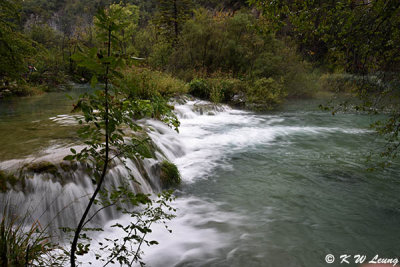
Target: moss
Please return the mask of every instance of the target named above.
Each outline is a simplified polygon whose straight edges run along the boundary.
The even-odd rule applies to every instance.
[[[55,176],[59,176],[58,168],[52,163],[44,161],[42,162],[33,163],[27,166],[27,170],[31,172],[38,173],[49,173]]]
[[[179,185],[181,182],[181,177],[178,169],[176,165],[168,161],[164,160],[161,164],[161,168],[160,177],[161,183],[163,188],[173,187]]]
[[[76,171],[78,169],[78,165],[75,163],[64,162],[60,163],[60,168],[65,172]]]
[[[0,171],[0,192],[6,192],[9,188],[10,184],[12,187],[15,186],[18,181],[18,178],[11,174],[5,172],[1,170]]]

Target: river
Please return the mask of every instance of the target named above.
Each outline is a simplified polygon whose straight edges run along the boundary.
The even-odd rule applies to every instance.
[[[365,255],[369,258],[377,254],[381,257],[389,258],[398,257],[400,209],[400,165],[396,161],[391,168],[369,172],[366,156],[385,144],[369,130],[369,124],[375,119],[366,115],[351,113],[333,115],[318,109],[319,100],[297,100],[286,103],[280,110],[261,114],[224,107],[209,114],[193,113],[193,105],[199,105],[198,101],[190,101],[183,105],[177,105],[176,110],[181,122],[179,134],[155,121],[148,121],[156,130],[152,137],[178,167],[182,175],[183,182],[176,192],[177,198],[173,205],[178,209],[176,218],[169,223],[171,234],[160,225],[155,226],[151,238],[157,240],[160,244],[144,250],[144,261],[150,266],[302,266],[307,267],[327,266],[325,259],[326,254],[333,254],[338,262],[340,254]],[[41,111],[30,112],[24,99],[14,100],[14,111],[10,111],[10,104],[0,102],[0,128],[2,132],[0,158],[3,162],[45,151],[71,141],[73,126],[67,130],[56,130],[61,127],[54,118],[67,112],[71,102],[66,101],[56,105],[46,98],[61,99],[61,93],[51,96],[40,96],[36,103]],[[43,136],[42,128],[47,124],[55,128]],[[103,235],[116,234],[110,228]],[[23,136],[22,130],[29,132],[31,136]],[[49,101],[47,105],[41,105],[42,101]],[[129,220],[123,217],[117,221]],[[15,134],[7,133],[11,129]]]

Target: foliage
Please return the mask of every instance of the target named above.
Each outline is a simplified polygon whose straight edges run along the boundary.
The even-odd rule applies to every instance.
[[[183,94],[187,93],[187,88],[186,84],[182,81],[169,75],[169,74],[151,70],[146,68],[128,68],[123,71],[123,77],[120,82],[121,88],[133,98],[146,99],[150,100],[155,97],[159,96],[164,98],[168,100],[168,99],[177,95]]]
[[[135,120],[155,114],[164,121],[171,122],[176,128],[179,124],[166,104],[161,108],[148,100],[139,98],[134,89],[130,88],[119,88],[124,82],[124,75],[120,70],[126,68],[126,62],[130,62],[130,56],[126,54],[126,48],[120,45],[123,31],[130,23],[129,19],[130,13],[120,6],[111,5],[107,10],[100,10],[96,17],[95,22],[98,32],[99,44],[103,43],[106,47],[93,47],[74,55],[73,59],[78,62],[78,66],[83,67],[93,73],[91,83],[94,88],[100,79],[105,83],[103,91],[97,91],[93,94],[83,94],[74,109],[83,112],[84,119],[78,122],[84,126],[77,132],[87,146],[78,152],[71,148],[72,155],[66,156],[64,160],[86,162],[92,175],[96,188],[83,215],[74,233],[70,254],[71,266],[76,266],[75,256],[85,254],[89,251],[90,243],[84,244],[77,240],[87,238],[86,234],[81,234],[85,225],[94,217],[86,218],[94,203],[100,203],[105,207],[110,206],[110,200],[113,205],[127,203],[134,207],[140,204],[148,205],[144,215],[134,209],[122,210],[138,220],[138,224],[133,223],[126,227],[119,226],[128,235],[123,242],[137,240],[135,244],[141,244],[142,240],[138,237],[137,230],[144,229],[148,222],[143,223],[141,216],[149,215],[151,222],[170,218],[152,206],[153,202],[150,198],[129,191],[128,187],[122,187],[109,191],[104,186],[104,182],[109,169],[110,162],[117,160],[129,170],[125,162],[125,158],[143,158],[149,155],[142,149],[147,140],[134,135],[128,138],[126,132],[142,130]],[[114,241],[114,248],[103,247],[112,254],[107,258],[110,263],[115,259],[119,262],[128,264],[128,257],[133,256],[132,262],[139,262],[140,245],[134,256]],[[100,192],[103,198],[101,199],[96,198]],[[135,183],[135,177],[127,177]]]
[[[385,71],[398,70],[398,64],[399,59],[397,51],[399,50],[398,34],[400,22],[399,16],[400,6],[399,1],[387,0],[369,1],[365,3],[356,1],[345,0],[335,1],[316,1],[312,0],[302,1],[275,1],[268,4],[264,1],[251,0],[250,3],[258,5],[272,24],[276,26],[279,33],[291,36],[299,43],[302,54],[313,60],[327,64],[333,63],[338,68],[344,69],[348,72],[360,74],[378,70]]]
[[[190,90],[189,88],[189,93],[194,96],[197,97],[204,99],[209,99],[211,91],[210,86],[205,79],[193,79],[189,84]]]
[[[16,267],[31,266],[54,266],[51,255],[48,253],[57,248],[49,240],[50,237],[45,234],[45,231],[38,222],[34,222],[31,226],[27,225],[27,215],[21,218],[14,215],[9,212],[6,205],[0,224],[0,265],[5,267],[10,266]],[[62,263],[63,259],[59,258],[56,262]]]
[[[197,0],[195,1],[198,6],[204,7],[209,9],[218,10],[223,10],[236,11],[248,6],[247,1],[248,0]]]
[[[124,27],[119,31],[114,33],[114,37],[117,41],[118,46],[120,51],[125,54],[130,54],[134,51],[128,51],[128,48],[132,48],[131,44],[137,29],[139,17],[139,8],[135,5],[129,4],[123,5],[121,3],[117,4],[112,4],[108,7],[111,13],[120,14],[116,22]],[[96,27],[95,32],[99,34],[104,34],[103,29]],[[99,19],[95,18],[94,24],[98,26]]]
[[[189,17],[191,6],[192,5],[191,0],[157,0],[157,5],[158,13],[155,17],[154,22],[159,28],[162,34],[166,35],[171,40],[177,41],[183,24]]]
[[[350,92],[357,90],[357,85],[353,78],[352,80],[353,75],[335,74],[325,74],[320,77],[319,82],[319,86],[324,89],[332,92],[339,93],[352,93]]]
[[[156,240],[149,240],[145,237],[152,232],[151,226],[156,223],[162,223],[175,217],[173,213],[176,211],[170,205],[174,198],[170,190],[158,195],[158,199],[151,200],[150,196],[139,194],[134,194],[128,189],[121,187],[112,192],[108,198],[110,202],[106,201],[103,205],[107,203],[110,205],[115,203],[118,210],[131,217],[131,221],[126,226],[118,222],[110,227],[122,233],[118,239],[106,239],[98,244],[100,245],[99,253],[96,253],[96,259],[104,263],[103,267],[110,263],[114,263],[118,262],[121,266],[126,265],[131,267],[134,263],[138,263],[142,266],[146,264],[142,260],[142,245],[150,246],[159,244]],[[136,207],[135,211],[123,205],[126,204],[131,207]],[[140,210],[137,209],[138,205]],[[121,199],[126,201],[120,201]]]
[[[194,17],[186,22],[174,49],[164,46],[165,42],[161,38],[158,42],[153,36],[152,40],[154,44],[153,49],[145,50],[151,59],[153,56],[164,59],[161,61],[149,61],[150,66],[169,71],[181,79],[189,81],[199,78],[207,78],[212,77],[222,79],[233,79],[245,81],[249,83],[260,78],[271,78],[283,81],[284,87],[290,97],[302,97],[312,95],[315,90],[316,79],[311,74],[311,67],[296,53],[295,46],[289,42],[277,40],[274,36],[262,30],[264,26],[262,21],[258,20],[252,15],[245,11],[238,12],[233,15],[226,12],[221,12],[214,14],[204,9],[194,10]],[[206,93],[203,85],[203,93],[197,91],[193,94],[203,98],[211,99],[209,95],[212,90],[215,102],[223,101],[228,102],[232,94],[223,95],[218,93],[222,89],[218,89],[219,83],[213,83]],[[160,56],[159,47],[165,48],[162,58]]]
[[[270,110],[282,103],[287,94],[282,81],[277,81],[270,77],[271,78],[262,78],[251,81],[241,81],[236,79],[222,78],[194,79],[189,84],[190,88],[189,93],[200,98],[210,100],[216,103],[220,103],[222,102],[236,104],[246,104],[246,107],[255,110]],[[234,99],[238,97],[242,99]]]
[[[201,79],[203,78],[193,79],[189,84],[189,93],[194,96],[204,99],[210,100],[215,103],[220,103],[222,102],[227,103],[231,103],[235,95],[240,94],[245,94],[247,90],[247,83],[236,79],[219,77],[215,78]]]
[[[17,30],[17,25],[19,17],[18,10],[19,7],[12,1],[4,0],[0,2],[0,82],[8,84],[11,81],[21,79],[21,74],[25,71],[27,71],[24,59],[33,53],[32,41]]]
[[[388,147],[380,154],[389,160],[398,154],[399,121],[399,97],[398,93],[399,83],[400,59],[399,55],[400,47],[399,37],[400,21],[400,2],[392,0],[362,1],[343,0],[337,1],[273,1],[251,0],[250,3],[258,6],[270,24],[275,26],[275,32],[279,35],[289,37],[297,43],[302,54],[317,64],[327,69],[342,73],[338,76],[328,76],[322,77],[322,85],[333,87],[340,91],[350,92],[362,102],[350,107],[345,103],[332,107],[334,113],[340,109],[347,109],[353,107],[357,110],[364,110],[375,114],[379,112],[390,113],[389,119],[370,125],[388,140]]]
[[[251,86],[248,92],[247,97],[246,105],[247,105],[253,109],[260,110],[268,110],[272,109],[281,103],[285,96],[285,92],[283,89],[282,83],[277,81],[272,78],[263,78],[254,82],[253,86]]]

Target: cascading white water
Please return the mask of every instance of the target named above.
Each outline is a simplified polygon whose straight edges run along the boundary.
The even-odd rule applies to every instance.
[[[74,228],[79,220],[95,187],[89,175],[79,163],[76,167],[65,170],[60,167],[64,157],[70,153],[70,147],[79,151],[83,146],[70,145],[65,147],[49,147],[39,156],[34,156],[19,160],[15,159],[0,163],[0,169],[19,175],[22,169],[23,180],[6,192],[0,193],[0,210],[3,211],[5,206],[14,214],[21,216],[28,215],[28,222],[38,221],[42,227],[46,228],[55,237],[61,235],[60,227]],[[132,191],[138,193],[153,194],[161,191],[161,185],[157,169],[161,161],[167,157],[176,157],[182,154],[182,150],[177,139],[173,142],[162,139],[164,132],[173,130],[159,122],[149,120],[141,122],[148,131],[154,142],[160,148],[156,150],[156,158],[136,159],[125,159],[126,166],[119,162],[114,162],[106,177],[105,184],[108,188],[112,187],[116,188],[127,183]],[[121,215],[111,209],[107,209],[97,215],[91,226],[96,228]],[[57,168],[57,175],[51,172],[45,171],[38,173],[27,170],[27,166],[44,163],[42,162],[54,164]],[[60,115],[49,119],[63,126],[70,126],[76,124],[76,119],[69,115]]]
[[[175,111],[181,121],[180,134],[160,122],[152,120],[143,121],[154,144],[158,147],[157,159],[144,159],[143,168],[139,168],[134,161],[128,161],[129,167],[133,170],[135,178],[141,183],[140,189],[132,183],[132,191],[140,190],[146,193],[160,190],[160,185],[154,167],[165,157],[175,163],[180,170],[185,188],[196,186],[196,182],[209,178],[214,179],[213,174],[216,169],[233,169],[232,162],[227,159],[247,148],[261,146],[267,147],[279,141],[281,147],[289,146],[293,136],[310,136],[321,137],[338,133],[350,135],[364,134],[368,130],[349,127],[312,126],[300,123],[285,123],[288,117],[273,115],[259,115],[249,112],[232,109],[226,106],[216,106],[204,101],[189,101],[184,104],[175,104]],[[216,255],[223,249],[224,260],[228,261],[243,247],[239,244],[249,242],[252,237],[243,226],[246,215],[236,211],[227,211],[224,207],[225,203],[177,191],[178,199],[172,205],[178,209],[177,217],[168,224],[174,233],[170,234],[160,225],[154,225],[152,235],[148,238],[158,240],[160,245],[150,248],[144,247],[145,255],[144,261],[151,266],[165,266],[184,265],[189,262],[193,265],[207,265],[207,258],[216,265]],[[61,183],[43,175],[34,175],[33,179],[28,179],[23,193],[15,191],[9,192],[21,209],[30,207],[34,216],[39,216],[45,221],[49,221],[63,209],[65,215],[60,214],[54,227],[75,223],[86,204],[72,201],[88,195],[93,191],[93,185],[88,177],[77,171]],[[123,224],[129,222],[130,217],[119,217],[109,211],[98,218],[97,223],[102,224],[106,223],[105,232],[95,237],[94,241],[102,241],[104,237],[119,236],[118,230],[108,227],[117,222]],[[127,175],[126,170],[117,164],[110,172],[107,180],[117,186]],[[69,149],[49,149],[47,159],[45,155],[41,160],[62,158]],[[54,119],[64,125],[73,121],[67,116],[59,116]],[[82,261],[92,261],[96,267],[93,252]],[[11,167],[18,161],[2,162],[2,166]],[[272,211],[267,209],[264,213],[268,214]],[[219,225],[229,230],[224,231]],[[146,176],[140,169],[145,170]]]
[[[208,102],[198,100],[175,105],[175,111],[181,123],[179,134],[160,122],[154,121],[146,121],[155,130],[149,133],[152,139],[168,158],[177,165],[181,173],[183,182],[185,188],[196,187],[196,182],[213,178],[215,168],[231,170],[231,165],[227,162],[227,158],[244,149],[260,145],[269,145],[277,139],[282,137],[303,134],[322,135],[339,132],[347,134],[366,133],[365,129],[310,126],[285,126],[280,124],[286,119],[279,116],[271,115],[258,115],[251,112],[236,110],[224,105],[214,105]],[[160,244],[149,248],[144,246],[144,262],[150,266],[156,267],[173,266],[208,266],[208,261],[213,262],[214,266],[220,266],[214,262],[220,260],[217,255],[222,253],[226,255],[225,261],[232,259],[242,243],[248,242],[252,237],[249,233],[240,229],[240,225],[246,225],[246,216],[238,212],[231,212],[223,209],[225,203],[205,198],[201,198],[178,191],[178,199],[172,205],[177,208],[177,217],[168,223],[171,234],[161,225],[152,225],[153,233],[148,236],[149,240],[157,240]],[[102,241],[106,238],[116,238],[121,234],[113,228],[107,228],[117,222],[124,225],[129,223],[130,217],[123,217],[109,222],[106,227],[106,231],[95,238],[96,241]],[[95,263],[93,253],[84,259]],[[235,242],[239,245],[230,248]],[[218,225],[224,225],[225,231]]]

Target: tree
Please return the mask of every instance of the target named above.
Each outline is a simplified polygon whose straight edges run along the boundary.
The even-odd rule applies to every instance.
[[[18,9],[18,5],[14,2],[8,0],[0,1],[0,81],[7,83],[11,80],[17,80],[22,78],[22,73],[27,70],[27,66],[25,64],[25,58],[29,56],[33,51],[32,47],[34,44],[31,40],[18,31],[17,23],[19,18]]]
[[[176,42],[179,36],[179,34],[182,28],[183,23],[190,17],[191,8],[192,4],[191,0],[158,0],[157,6],[158,8],[158,12],[157,19],[155,19],[155,23],[160,27],[164,34],[168,36]]]
[[[160,220],[164,221],[170,219],[172,215],[164,211],[165,208],[172,210],[168,203],[171,199],[171,192],[162,195],[160,200],[154,201],[148,195],[131,193],[128,186],[122,186],[118,188],[106,188],[105,184],[110,162],[117,161],[129,169],[125,164],[126,158],[137,158],[152,157],[147,145],[148,139],[139,137],[133,133],[142,128],[134,121],[145,116],[151,116],[160,110],[159,104],[164,105],[163,113],[158,117],[173,117],[171,110],[165,102],[153,103],[149,101],[130,97],[129,93],[119,89],[118,82],[123,76],[120,70],[126,67],[127,63],[130,59],[130,55],[126,55],[119,45],[123,36],[121,32],[130,22],[124,17],[126,13],[124,9],[113,6],[104,10],[100,10],[96,16],[95,22],[98,32],[99,43],[106,46],[89,48],[74,55],[73,59],[82,67],[86,68],[94,74],[90,82],[94,87],[100,79],[104,84],[104,90],[91,94],[83,94],[75,108],[83,112],[85,118],[78,123],[85,124],[78,132],[81,138],[85,140],[86,147],[78,152],[71,148],[72,155],[66,156],[65,160],[77,161],[86,163],[96,185],[95,190],[91,196],[88,204],[75,230],[71,246],[70,257],[71,266],[76,266],[76,255],[83,255],[89,251],[90,243],[86,244],[79,242],[80,239],[87,239],[86,234],[81,234],[85,227],[95,215],[106,207],[115,206],[124,213],[130,214],[133,219],[129,225],[125,226],[118,224],[114,226],[122,229],[128,235],[122,238],[122,245],[114,240],[113,249],[107,246],[102,249],[109,250],[110,254],[105,260],[105,265],[116,260],[122,264],[131,264],[140,261],[140,249],[143,242],[153,246],[158,242],[145,240],[146,233],[151,232],[150,225]],[[127,251],[126,242],[134,242],[138,247],[136,251]],[[89,216],[90,211],[95,203],[104,206]],[[131,208],[142,205],[146,207],[142,213]],[[127,177],[127,184],[134,181],[134,177]],[[132,137],[126,138],[127,132]],[[105,255],[98,255],[99,259]]]
[[[120,19],[116,23],[125,25],[119,32],[115,32],[115,38],[119,40],[119,48],[124,54],[128,54],[127,48],[132,46],[134,35],[137,29],[139,20],[139,9],[136,5],[128,4],[124,5],[120,4],[113,4],[109,6],[110,12],[117,13],[121,13]]]
[[[345,70],[350,73],[365,74],[378,71],[390,71],[398,65],[399,58],[398,53],[399,49],[398,34],[400,23],[400,2],[393,0],[364,1],[348,0],[333,1],[325,0],[313,0],[299,1],[295,0],[273,1],[251,0],[250,3],[257,5],[272,24],[278,34],[290,36],[296,39],[304,55],[310,59],[322,63],[331,62],[338,67],[344,66]]]

